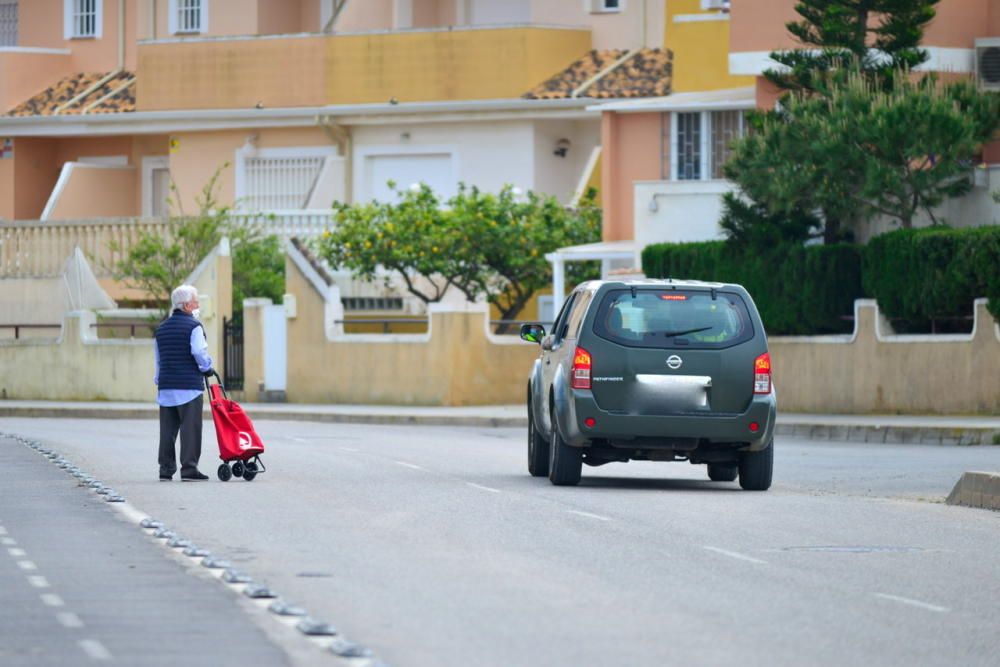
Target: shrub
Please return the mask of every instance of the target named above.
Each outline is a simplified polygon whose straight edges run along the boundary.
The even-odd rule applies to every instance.
[[[1000,315],[1000,226],[964,229],[953,229],[938,227],[915,230],[899,230],[878,236],[871,240],[865,250],[864,281],[865,291],[875,297],[885,315],[895,320],[894,325],[901,331],[938,331],[944,323],[944,330],[952,330],[947,321],[972,315],[974,299],[985,296],[990,299],[989,310],[995,317]]]
[[[861,283],[861,255],[859,247],[843,244],[810,246],[782,245],[764,251],[754,251],[721,241],[696,243],[651,245],[642,252],[643,270],[648,276],[658,278],[673,277],[743,284],[754,299],[768,332],[773,335],[800,335],[845,332],[850,330],[852,325],[842,317],[853,313],[853,301],[863,295]]]

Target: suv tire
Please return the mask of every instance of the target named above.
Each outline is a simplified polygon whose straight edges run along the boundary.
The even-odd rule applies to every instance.
[[[549,469],[548,474],[550,482],[554,485],[563,485],[570,486],[578,484],[581,480],[582,462],[582,454],[579,449],[566,444],[559,433],[554,410],[551,414],[551,439],[549,449]]]
[[[534,422],[533,411],[530,392],[527,405],[528,423],[528,469],[530,474],[535,477],[544,477],[549,473],[550,443],[538,431]]]
[[[767,490],[771,486],[772,480],[774,444],[773,439],[764,450],[753,452],[741,452],[739,463],[739,483],[744,490],[759,491]]]
[[[737,479],[738,471],[738,464],[717,464],[709,463],[707,466],[709,479],[713,481],[722,482],[731,482]]]

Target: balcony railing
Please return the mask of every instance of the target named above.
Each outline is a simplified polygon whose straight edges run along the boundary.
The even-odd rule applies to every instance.
[[[110,277],[114,265],[125,257],[130,247],[145,233],[167,233],[168,227],[167,221],[159,219],[119,218],[100,218],[89,220],[67,221],[37,221],[0,223],[0,277],[50,277],[60,275],[67,259],[76,247],[80,247],[90,262],[92,270],[98,278]],[[310,237],[318,235],[332,224],[330,210],[301,210],[235,215],[236,219],[245,223],[259,225],[262,233],[288,237]]]

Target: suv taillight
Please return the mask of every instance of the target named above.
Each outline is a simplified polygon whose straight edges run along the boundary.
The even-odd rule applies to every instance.
[[[589,352],[581,347],[577,347],[574,355],[574,359],[571,374],[571,386],[575,389],[591,389],[591,380],[592,358]]]
[[[769,394],[771,390],[771,362],[769,353],[764,353],[756,358],[754,364],[754,394]]]

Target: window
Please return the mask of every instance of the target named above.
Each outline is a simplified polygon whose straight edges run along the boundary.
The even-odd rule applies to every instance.
[[[0,0],[0,47],[10,47],[17,46],[18,40],[18,5],[17,0]]]
[[[675,117],[677,127],[676,132],[676,180],[701,180],[701,113],[677,113]]]
[[[402,297],[342,297],[341,301],[345,311],[402,311],[404,307],[404,302]]]
[[[64,35],[65,39],[94,38],[100,38],[102,34],[103,12],[103,0],[65,0]]]
[[[243,207],[251,211],[268,211],[302,209],[306,207],[326,159],[322,156],[302,156],[300,157],[251,157],[246,159],[246,192]]]
[[[607,293],[595,317],[594,330],[601,338],[629,347],[658,348],[726,348],[753,338],[753,330],[746,304],[738,294],[689,290],[667,290],[639,289],[635,294],[628,290],[615,290]]]
[[[589,304],[593,296],[593,292],[581,292],[574,305],[573,309],[569,315],[568,326],[566,337],[572,339],[578,338],[580,327],[586,313]]]
[[[622,11],[625,0],[587,0],[590,6],[589,8],[591,13],[617,13]]]
[[[207,0],[170,0],[169,30],[170,34],[189,34],[206,32],[207,22],[206,18],[207,10],[205,6]]]
[[[676,112],[662,116],[662,178],[673,180],[703,180],[724,179],[723,168],[731,153],[732,142],[746,133],[745,112],[741,110],[726,110],[706,112]],[[669,140],[670,151],[665,150]]]

